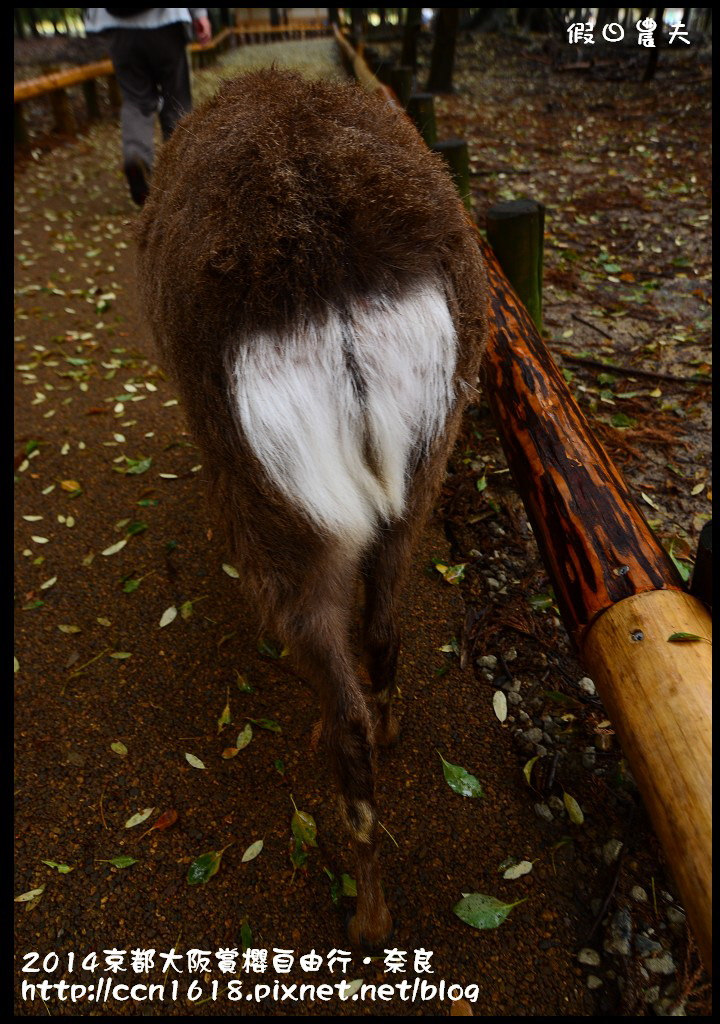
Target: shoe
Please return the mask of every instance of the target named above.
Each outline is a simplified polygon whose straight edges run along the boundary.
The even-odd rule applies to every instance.
[[[125,163],[124,170],[129,185],[131,196],[136,205],[142,206],[149,195],[149,171],[146,164],[139,158],[132,158]]]

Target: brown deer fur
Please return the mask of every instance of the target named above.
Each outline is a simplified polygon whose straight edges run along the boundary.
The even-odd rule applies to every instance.
[[[191,428],[201,448],[213,506],[223,522],[234,559],[268,627],[288,645],[300,671],[315,683],[321,698],[323,728],[357,858],[358,904],[349,937],[373,945],[386,939],[392,927],[380,882],[373,772],[375,743],[391,742],[397,732],[390,709],[398,650],[397,604],[414,542],[439,488],[469,390],[475,384],[485,333],[486,290],[484,268],[461,204],[441,158],[430,153],[404,115],[355,86],[306,81],[298,75],[273,69],[250,73],[223,85],[214,98],[183,120],[163,150],[138,227],[138,276],[143,302],[161,357],[177,383]],[[370,540],[351,539],[313,519],[301,502],[291,501],[240,423],[229,369],[243,356],[282,367],[291,339],[317,328],[332,340],[332,316],[383,326],[379,309],[396,307],[422,281],[441,291],[456,337],[452,398],[441,427],[407,462],[403,513],[379,518]],[[357,580],[365,582],[364,649],[377,711],[372,717],[349,648]],[[345,363],[354,409],[362,408],[367,384],[351,353]],[[378,455],[366,437],[362,453],[365,469],[385,485]],[[303,355],[301,339],[292,372],[313,373],[313,346]],[[318,415],[334,400],[325,383],[316,396]],[[258,384],[276,389],[275,374],[258,372]],[[370,361],[367,332],[358,341]],[[287,402],[298,401],[288,385]]]

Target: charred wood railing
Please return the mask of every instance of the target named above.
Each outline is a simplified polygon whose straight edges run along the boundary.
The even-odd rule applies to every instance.
[[[610,715],[681,894],[707,971],[711,971],[711,617],[702,601],[686,592],[673,564],[651,530],[623,478],[593,434],[529,314],[511,286],[496,255],[472,222],[485,256],[490,287],[489,338],[481,369],[481,378],[517,490],[522,499],[553,586],[563,621]],[[391,89],[374,77],[361,55],[336,28],[335,35],[345,61],[365,88],[382,91],[389,101],[398,103]]]

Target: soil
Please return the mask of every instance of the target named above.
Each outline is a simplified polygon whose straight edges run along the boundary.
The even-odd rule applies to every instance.
[[[131,231],[134,213],[120,168],[118,122],[108,117],[63,140],[28,109],[31,144],[16,161],[16,819],[16,894],[40,893],[16,906],[16,1013],[44,1012],[20,987],[45,978],[95,985],[113,972],[103,963],[109,950],[157,950],[153,971],[118,975],[120,982],[168,982],[165,1002],[44,998],[49,1015],[235,1015],[239,1006],[217,965],[196,975],[161,973],[160,952],[257,948],[327,953],[348,947],[344,921],[354,901],[330,881],[354,870],[322,750],[311,747],[318,702],[268,636],[259,639],[240,579],[230,574],[204,498],[199,457],[136,309]],[[439,505],[418,548],[407,593],[399,683],[400,743],[379,759],[378,803],[386,835],[382,851],[386,893],[396,924],[391,946],[409,952],[408,973],[394,976],[382,954],[366,963],[357,950],[344,978],[377,982],[414,981],[413,950],[433,950],[434,979],[471,987],[475,1015],[629,1015],[710,1013],[709,989],[667,866],[599,700],[571,649],[483,401],[469,409]],[[492,201],[528,194],[547,203],[545,327],[576,396],[638,495],[647,494],[658,534],[691,564],[699,531],[709,516],[709,169],[706,154],[709,81],[678,58],[649,87],[556,73],[533,41],[477,35],[460,43],[456,93],[437,102],[441,136],[461,134],[472,144],[475,208],[481,222]],[[234,50],[220,68],[194,73],[196,99],[251,61],[300,62],[310,74],[338,74],[331,42],[320,40]],[[449,1015],[448,993],[423,1001],[252,1002],[258,1014]],[[478,892],[516,906],[498,928],[475,931],[452,913],[462,894]],[[315,818],[318,844],[296,870],[290,860],[294,806]],[[478,777],[484,796],[465,799],[447,787],[439,754]],[[338,982],[339,967],[305,975],[296,964],[289,975],[241,973],[245,995],[253,982]],[[188,884],[189,867],[201,854],[222,850],[219,871],[203,884]],[[607,359],[626,368],[609,381],[571,356]],[[450,586],[433,562],[465,565],[463,582]],[[633,367],[669,374],[683,381],[632,379]],[[227,759],[247,721],[254,720],[252,742]],[[509,859],[532,862],[530,873],[505,879]],[[501,723],[492,706],[495,692],[505,692],[510,715]],[[40,974],[22,973],[33,950],[40,955]],[[143,834],[169,810],[178,821]],[[97,970],[79,970],[81,959],[97,952]],[[243,863],[243,852],[262,838],[260,855]],[[588,946],[597,953],[597,967],[577,957]],[[150,808],[146,822],[127,828],[131,817]],[[529,786],[523,768],[538,754],[537,764]],[[126,868],[108,863],[121,855],[136,859]],[[169,977],[179,978],[178,998],[170,998]],[[611,421],[620,410],[633,422]]]

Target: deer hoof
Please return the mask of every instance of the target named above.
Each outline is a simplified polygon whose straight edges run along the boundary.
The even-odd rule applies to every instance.
[[[362,921],[359,914],[354,914],[348,921],[346,930],[350,943],[357,948],[361,948],[371,952],[381,951],[391,939],[394,933],[393,921],[386,907],[381,914],[375,915],[375,919]]]
[[[376,745],[382,748],[388,748],[394,746],[398,741],[400,730],[398,719],[391,712],[386,715],[381,716],[376,725],[374,738]]]

